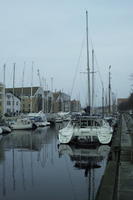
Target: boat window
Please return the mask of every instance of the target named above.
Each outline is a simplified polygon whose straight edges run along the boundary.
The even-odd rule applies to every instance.
[[[43,122],[42,118],[39,116],[35,117],[30,117],[30,120],[37,122]]]
[[[76,120],[72,121],[73,126],[74,124],[79,127],[83,128],[88,127],[93,127],[91,126],[97,127],[102,126],[102,121],[101,120],[93,119],[78,119],[80,120]]]
[[[100,122],[99,122],[95,120],[88,120],[84,121],[81,121],[81,127],[94,126],[100,126]]]
[[[81,128],[87,127],[88,125],[87,121],[81,121]]]

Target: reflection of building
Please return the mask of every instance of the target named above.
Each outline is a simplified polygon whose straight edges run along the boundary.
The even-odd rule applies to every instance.
[[[0,114],[3,114],[4,112],[4,94],[5,88],[3,84],[1,82],[0,84]]]
[[[5,156],[3,147],[4,146],[0,145],[0,164],[5,160]],[[0,139],[2,137],[0,134]]]
[[[47,140],[45,139],[49,139],[46,133],[47,133],[47,129],[41,129],[39,130],[35,130],[33,135],[32,133],[34,132],[30,131],[25,131],[27,130],[23,131],[19,130],[19,135],[17,131],[16,132],[15,130],[13,135],[9,134],[8,136],[4,138],[4,146],[9,148],[20,149],[24,149],[22,150],[27,149],[28,150],[32,149],[33,151],[37,151],[41,149],[42,148],[42,144]]]

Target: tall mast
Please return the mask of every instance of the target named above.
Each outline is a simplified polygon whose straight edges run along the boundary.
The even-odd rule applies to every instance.
[[[4,74],[3,78],[3,82],[5,86],[5,76],[6,64],[4,64],[3,66],[4,72],[3,76]]]
[[[30,112],[32,112],[32,107],[33,101],[32,103],[33,90],[33,68],[34,62],[32,60],[32,71],[31,84],[31,89],[30,102]]]
[[[3,76],[4,74],[3,79],[4,89],[3,102],[4,108],[3,113],[4,115],[5,111],[6,107],[5,109],[6,102],[5,104],[6,99],[5,88],[6,87],[5,82],[5,75],[6,65],[5,63],[3,67],[4,72]]]
[[[13,111],[12,109],[13,113],[14,116],[14,99],[15,91],[14,93],[15,81],[15,67],[16,63],[14,63],[13,68],[13,105],[12,103],[13,107]]]
[[[22,76],[22,85],[21,98],[21,111],[24,112],[24,106],[23,108],[24,103],[23,105],[24,101],[23,103],[24,99],[24,74],[26,63],[27,62],[24,62],[24,66]]]
[[[104,118],[104,90],[103,81],[102,84],[102,115]]]
[[[53,77],[51,77],[51,92],[53,92]]]
[[[94,69],[94,49],[92,49],[92,112],[94,112],[94,72],[95,74]]]
[[[110,70],[111,68],[111,64],[109,67],[109,92],[108,90],[109,94],[109,114],[111,114],[111,74]]]
[[[22,95],[21,93],[22,99],[24,94],[23,88],[24,90],[24,74],[26,63],[27,62],[24,62],[24,66],[22,76]]]
[[[53,77],[51,77],[51,91],[52,95],[51,104],[51,114],[53,111]]]
[[[37,71],[39,79],[40,85],[41,88],[43,92],[42,97],[42,110],[44,113],[44,86],[43,88],[44,82],[44,78],[41,80],[40,72],[39,69]]]
[[[88,101],[89,113],[90,115],[90,107],[91,103],[90,88],[90,74],[89,59],[89,49],[88,34],[88,11],[86,11],[86,35],[87,49],[87,65],[88,79]]]

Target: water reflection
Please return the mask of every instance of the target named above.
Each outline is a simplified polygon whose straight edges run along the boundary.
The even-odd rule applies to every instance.
[[[93,149],[81,148],[73,146],[64,145],[60,146],[57,139],[58,129],[62,127],[59,125],[53,129],[47,127],[38,129],[35,131],[15,131],[8,135],[1,138],[0,143],[0,199],[3,200],[20,200],[24,199],[26,200],[30,199],[49,200],[69,200],[79,200],[83,199],[86,200],[89,196],[88,192],[88,188],[92,187],[93,183],[89,183],[92,185],[88,187],[88,177],[93,177],[90,179],[94,179],[94,175],[99,183],[105,167],[106,161],[107,151],[105,147],[103,148],[102,146],[97,149]],[[95,183],[95,191],[97,190],[98,184]],[[89,169],[93,168],[93,172]],[[93,175],[89,175],[91,172]]]
[[[58,145],[59,149],[59,157],[61,157],[65,155],[67,155],[71,158],[69,159],[74,162],[74,167],[78,169],[84,170],[84,176],[88,178],[88,199],[90,200],[94,200],[96,195],[97,190],[99,185],[99,181],[97,181],[102,174],[103,172],[103,170],[101,174],[100,169],[98,173],[98,168],[100,168],[103,166],[103,162],[104,160],[106,161],[110,148],[108,145],[94,146],[90,147],[82,145],[83,146],[68,145],[60,144],[62,145]],[[96,171],[97,169],[97,173]],[[99,177],[96,177],[97,176]]]

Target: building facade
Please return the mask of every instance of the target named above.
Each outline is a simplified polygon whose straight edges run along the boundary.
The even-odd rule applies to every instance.
[[[81,110],[81,106],[80,101],[76,100],[72,100],[71,103],[71,112],[80,112]]]
[[[54,113],[61,112],[61,111],[64,112],[69,112],[71,108],[70,96],[67,94],[60,91],[58,92],[53,93],[53,111]]]
[[[42,88],[40,87],[25,87],[21,88],[14,88],[14,95],[20,99],[21,103],[21,107],[20,109],[22,113],[36,112],[40,112],[38,111],[43,110],[43,103],[44,93]],[[6,88],[6,92],[9,93],[13,93],[13,88]]]
[[[44,112],[47,113],[53,113],[53,93],[50,91],[44,91]]]
[[[10,115],[18,115],[20,113],[21,109],[21,103],[20,99],[11,93],[6,93],[5,96],[5,113],[9,114]]]
[[[69,111],[75,112],[79,112],[81,108],[80,102],[75,100],[71,101],[70,96],[67,94],[60,91],[52,93],[51,91],[44,91],[42,87],[25,87],[21,88],[11,88],[6,88],[6,112],[8,113],[12,113],[13,111],[16,113],[20,113],[38,112],[42,110],[43,111],[46,113],[50,113],[67,112],[71,112]],[[13,100],[14,102],[14,108],[13,105]]]

